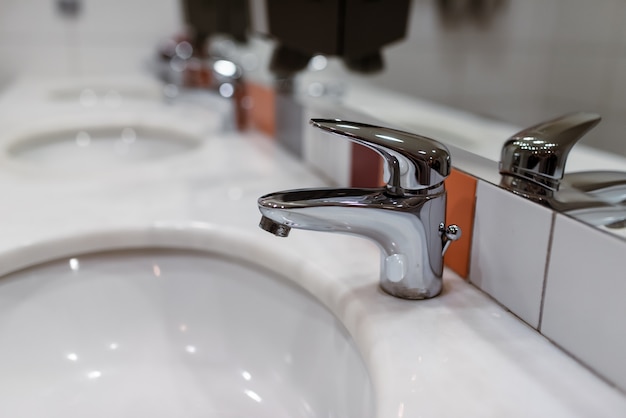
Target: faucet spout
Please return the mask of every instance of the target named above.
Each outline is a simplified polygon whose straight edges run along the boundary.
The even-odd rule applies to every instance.
[[[442,186],[425,195],[404,197],[390,196],[384,188],[366,189],[305,189],[274,193],[263,196],[257,201],[262,215],[261,227],[266,230],[279,228],[269,225],[277,225],[288,230],[292,228],[349,234],[364,237],[376,243],[381,252],[380,284],[383,290],[392,295],[408,299],[424,299],[438,295],[442,288],[443,259],[442,255],[450,241],[455,239],[456,226],[449,227],[447,231],[443,228],[445,212],[445,191]]]

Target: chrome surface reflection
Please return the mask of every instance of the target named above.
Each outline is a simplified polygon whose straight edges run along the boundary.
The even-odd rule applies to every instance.
[[[568,154],[577,141],[600,122],[600,116],[594,113],[576,112],[547,121],[521,131],[507,140],[502,149],[500,165],[501,185],[517,194],[595,226],[604,227],[611,229],[623,229],[626,222],[626,172],[612,171],[590,171],[571,173],[564,173]]]
[[[321,119],[315,119],[310,122],[317,127],[373,149],[385,159],[386,186],[381,188],[311,189],[286,191],[269,194],[259,198],[258,205],[262,215],[260,227],[276,236],[287,237],[291,228],[352,234],[367,238],[375,242],[381,250],[380,287],[392,296],[408,299],[424,299],[437,296],[442,290],[443,254],[450,242],[460,237],[460,230],[455,224],[445,228],[446,194],[443,181],[450,173],[450,156],[445,146],[431,139],[401,131],[348,121]]]

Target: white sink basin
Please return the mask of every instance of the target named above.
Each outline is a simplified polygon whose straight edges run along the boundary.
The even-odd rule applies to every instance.
[[[143,74],[129,74],[122,76],[75,76],[67,77],[45,76],[24,76],[20,77],[8,86],[3,93],[3,97],[9,98],[7,103],[27,105],[30,109],[35,105],[43,103],[65,106],[70,105],[88,108],[96,107],[105,108],[114,108],[127,105],[133,102],[157,102],[163,99],[162,83],[157,80]]]
[[[96,169],[114,168],[167,157],[194,149],[200,145],[202,139],[178,129],[160,126],[137,124],[108,124],[104,125],[86,125],[67,129],[48,130],[44,132],[34,133],[16,138],[6,151],[9,158],[32,165],[68,170]]]
[[[160,86],[156,85],[152,86],[143,86],[121,85],[114,83],[97,82],[95,83],[86,83],[83,85],[73,85],[54,87],[48,91],[48,98],[52,101],[58,102],[77,103],[86,107],[95,106],[101,104],[110,107],[118,107],[127,100],[162,100],[162,94]]]
[[[4,415],[24,417],[332,417],[371,417],[375,412],[372,389],[366,368],[351,338],[341,323],[319,302],[291,281],[269,272],[258,266],[204,252],[176,249],[127,250],[66,257],[5,275],[0,281],[0,403]],[[97,247],[113,248],[111,236],[60,243],[50,243],[27,251],[43,259],[77,248],[87,251]],[[124,236],[118,236],[113,241],[124,242]],[[14,259],[27,257],[18,253]]]

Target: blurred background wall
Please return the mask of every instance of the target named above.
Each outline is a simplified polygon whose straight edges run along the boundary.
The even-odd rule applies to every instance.
[[[604,120],[581,141],[626,155],[626,0],[509,0],[482,21],[470,18],[459,20],[456,25],[443,25],[433,0],[413,0],[413,5],[408,40],[386,50],[388,65],[384,76],[377,77],[377,82],[387,87],[524,126],[570,111],[585,110],[601,114]]]
[[[382,74],[365,77],[371,82],[391,89],[523,126],[535,123],[568,111],[585,110],[600,113],[605,120],[582,141],[597,147],[626,155],[626,2],[622,0],[484,0],[483,14],[446,13],[451,4],[458,8],[477,0],[413,0],[407,39],[384,50],[387,70]],[[155,53],[157,43],[183,29],[181,8],[177,0],[81,0],[79,13],[74,19],[58,12],[58,0],[0,0],[0,87],[15,77],[28,74],[55,75],[113,74],[144,71]],[[337,77],[344,76],[339,68]]]
[[[153,59],[158,43],[182,29],[182,13],[178,0],[78,0],[79,9],[75,17],[60,12],[59,5],[63,0],[0,0],[0,86],[21,75],[45,75],[62,76],[100,74],[120,74],[148,71],[149,60]]]

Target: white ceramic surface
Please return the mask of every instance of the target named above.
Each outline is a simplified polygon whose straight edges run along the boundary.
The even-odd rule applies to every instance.
[[[477,187],[472,249],[469,277],[474,284],[492,296],[533,327],[537,328],[539,323],[545,272],[552,224],[552,211],[514,194],[480,180]]]
[[[372,243],[354,237],[294,230],[288,239],[274,237],[257,228],[259,216],[255,200],[264,193],[293,188],[327,186],[325,181],[259,134],[218,133],[213,130],[203,132],[203,146],[151,164],[138,164],[132,169],[106,171],[106,174],[52,175],[49,170],[10,163],[5,157],[0,164],[0,189],[4,195],[0,209],[0,276],[50,260],[110,249],[168,248],[178,250],[200,250],[239,258],[293,282],[332,312],[351,337],[362,358],[374,388],[376,417],[516,417],[539,416],[562,417],[609,417],[626,415],[626,398],[470,284],[445,270],[443,295],[423,302],[398,300],[383,293],[378,286],[379,251]],[[40,120],[32,114],[58,118],[63,125],[71,113],[61,105],[45,105],[33,99],[33,106],[17,109],[0,102],[1,114],[11,114],[15,123],[27,124]],[[209,109],[177,105],[148,113],[170,121],[178,130],[196,126]],[[130,115],[147,109],[145,103],[125,109]],[[3,119],[4,134],[16,127]],[[69,362],[65,351],[57,358],[65,366]],[[115,342],[107,340],[99,348]],[[7,145],[3,135],[0,145]]]
[[[626,350],[626,327],[621,319],[626,316],[626,308],[622,296],[626,291],[626,261],[624,257],[623,244],[619,239],[589,228],[563,215],[557,215],[555,221],[552,254],[547,276],[541,331],[573,355],[590,365],[624,390],[626,386],[626,365],[622,355]]]
[[[78,106],[88,108],[98,108],[102,109],[126,106],[135,102],[158,102],[163,100],[163,88],[160,82],[153,78],[138,74],[136,75],[129,74],[124,76],[103,76],[87,76],[83,75],[48,77],[23,76],[14,81],[3,93],[0,103],[10,102],[14,105],[33,105],[44,104]]]
[[[70,257],[5,276],[0,282],[0,371],[0,399],[3,415],[17,417],[109,417],[113,416],[188,417],[373,417],[375,412],[370,381],[359,354],[342,324],[322,305],[292,282],[251,264],[241,264],[222,255],[180,250],[133,250]]]
[[[150,161],[192,150],[200,145],[202,138],[190,136],[183,132],[167,127],[132,125],[111,125],[107,126],[85,126],[57,131],[47,130],[41,134],[18,138],[7,149],[8,156],[14,160],[44,168],[50,168],[80,171],[95,169],[115,169],[122,165],[135,165],[146,161]]]
[[[181,154],[189,153],[203,146],[214,133],[222,132],[225,125],[223,115],[197,106],[181,105],[174,108],[162,103],[141,104],[115,109],[76,109],[72,106],[41,105],[32,111],[41,116],[31,119],[23,114],[13,117],[0,118],[5,127],[0,134],[0,161],[11,170],[15,170],[35,175],[42,173],[64,175],[72,175],[102,172],[108,173],[112,170],[133,169],[142,164],[159,164],[165,159],[174,159]]]
[[[122,105],[125,101],[134,100],[163,100],[163,96],[162,87],[155,81],[154,85],[137,85],[129,83],[121,83],[113,81],[99,80],[88,81],[86,80],[78,84],[74,82],[64,86],[60,85],[50,87],[45,97],[48,101],[62,103],[73,103],[85,106],[93,106],[102,105],[112,107],[116,107]]]

